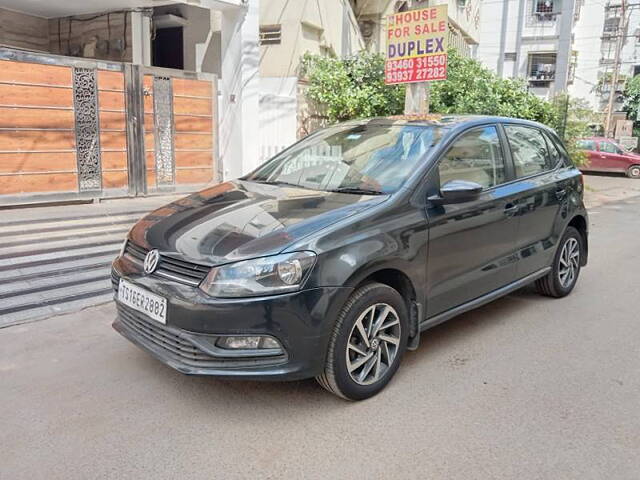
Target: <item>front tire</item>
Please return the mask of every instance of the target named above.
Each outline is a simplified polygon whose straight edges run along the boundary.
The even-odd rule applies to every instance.
[[[640,178],[640,165],[633,165],[627,169],[627,175],[629,178],[638,179]]]
[[[544,277],[536,281],[537,291],[543,295],[558,298],[564,297],[572,291],[576,284],[581,268],[582,256],[584,251],[582,235],[573,227],[569,226],[561,239],[553,261],[552,270]]]
[[[340,312],[330,339],[327,356],[323,373],[316,378],[320,385],[332,393],[348,400],[361,400],[372,397],[383,389],[389,382],[397,370],[407,345],[409,327],[407,307],[402,297],[395,289],[380,283],[369,283],[357,289],[350,297]]]

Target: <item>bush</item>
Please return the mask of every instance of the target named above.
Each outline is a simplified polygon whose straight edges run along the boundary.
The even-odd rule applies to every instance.
[[[558,98],[553,102],[546,101],[529,92],[525,82],[519,79],[502,79],[474,59],[466,58],[450,48],[447,80],[430,83],[430,109],[431,113],[493,115],[526,119],[540,122],[554,128],[564,137],[573,161],[580,166],[586,159],[586,155],[575,147],[575,139],[588,134],[588,124],[580,120],[591,117],[584,112],[591,112],[584,102],[566,97]],[[307,78],[309,85],[306,96],[321,107],[329,123],[358,118],[401,114],[404,109],[405,87],[400,85],[391,86],[384,83],[384,55],[362,52],[351,57],[342,59],[306,53],[301,62],[301,76]],[[565,121],[565,112],[569,113]]]
[[[433,82],[431,86],[431,111],[439,113],[496,115],[533,120],[549,125],[555,121],[557,113],[551,103],[539,98],[528,91],[525,83],[518,79],[502,79],[473,59],[463,57],[454,50],[449,50],[448,79],[443,81]]]
[[[624,95],[625,99],[623,109],[628,115],[628,118],[634,122],[634,136],[640,135],[640,75],[638,75],[627,81],[625,86]]]
[[[304,55],[301,62],[301,74],[309,81],[308,98],[323,106],[328,121],[332,123],[352,119],[399,114],[404,110],[404,86],[387,86],[384,82],[384,55],[362,52],[352,57],[343,59],[308,54]]]

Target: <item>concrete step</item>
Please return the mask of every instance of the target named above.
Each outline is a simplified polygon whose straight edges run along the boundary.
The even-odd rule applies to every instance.
[[[0,301],[13,297],[45,291],[48,291],[68,286],[82,285],[89,282],[106,279],[110,278],[110,270],[107,265],[101,268],[83,270],[75,269],[52,276],[39,276],[31,279],[14,281],[3,285],[0,291]]]
[[[112,289],[88,292],[72,297],[67,297],[56,303],[51,302],[28,309],[15,311],[11,313],[0,314],[0,328],[1,328],[46,318],[56,315],[75,311],[112,301],[113,297]]]
[[[14,292],[14,295],[1,300],[0,315],[14,313],[12,312],[37,308],[44,305],[57,304],[84,293],[111,289],[111,282],[109,277],[103,277],[96,280],[88,280],[79,284],[63,284],[52,286],[49,289],[32,292]]]
[[[124,239],[124,235],[133,224],[133,222],[120,225],[112,225],[108,227],[87,227],[70,229],[56,232],[32,233],[27,233],[20,235],[3,237],[0,241],[0,255],[5,248],[28,245],[36,245],[55,240],[60,240],[75,239],[85,241],[83,240],[97,234],[114,235],[122,233]]]
[[[147,213],[170,200],[165,198],[114,201],[107,204],[0,210],[0,328],[56,315],[111,301],[113,297],[110,275],[110,266],[120,249],[127,232],[133,224]]]
[[[30,233],[47,232],[57,231],[69,229],[75,229],[85,227],[96,227],[114,225],[119,225],[123,223],[133,223],[142,217],[144,213],[130,213],[111,216],[104,216],[104,215],[88,217],[75,217],[51,219],[47,218],[35,220],[26,220],[22,222],[9,222],[7,224],[0,223],[3,238],[10,236]]]
[[[27,280],[34,278],[46,276],[50,277],[59,275],[63,269],[65,273],[74,271],[82,271],[91,268],[97,264],[107,268],[116,256],[119,250],[115,249],[111,252],[99,252],[99,254],[75,259],[67,259],[67,261],[47,264],[30,265],[0,273],[0,288],[16,281]]]
[[[105,234],[100,232],[84,238],[80,242],[74,238],[69,238],[58,240],[44,241],[39,244],[19,245],[12,247],[7,247],[0,250],[0,260],[10,258],[28,257],[34,255],[80,249],[88,247],[96,247],[110,245],[116,245],[121,246],[126,235],[121,232],[114,234]]]

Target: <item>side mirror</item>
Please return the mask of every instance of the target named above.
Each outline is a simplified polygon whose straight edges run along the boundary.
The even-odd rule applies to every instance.
[[[463,180],[451,180],[444,184],[441,188],[439,197],[438,195],[429,197],[428,200],[437,205],[441,205],[461,203],[472,201],[478,199],[483,189],[483,186],[477,183]]]

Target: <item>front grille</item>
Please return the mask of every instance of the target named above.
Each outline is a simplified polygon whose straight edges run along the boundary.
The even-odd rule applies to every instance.
[[[152,275],[154,275],[169,279],[192,286],[198,286],[209,272],[210,267],[184,261],[163,255],[160,255],[160,259],[157,267]],[[148,250],[133,243],[128,240],[124,254],[142,266]]]
[[[118,290],[120,277],[119,276],[114,268],[112,266],[111,273],[111,281],[113,289],[116,291]]]
[[[171,328],[149,319],[144,315],[128,307],[117,304],[119,319],[123,325],[138,337],[161,348],[167,355],[187,366],[201,368],[212,368],[228,366],[240,367],[245,366],[255,366],[277,364],[287,359],[285,354],[276,356],[257,358],[223,358],[210,355],[194,345],[186,336],[180,334],[175,328]],[[217,337],[210,337],[213,342]]]

